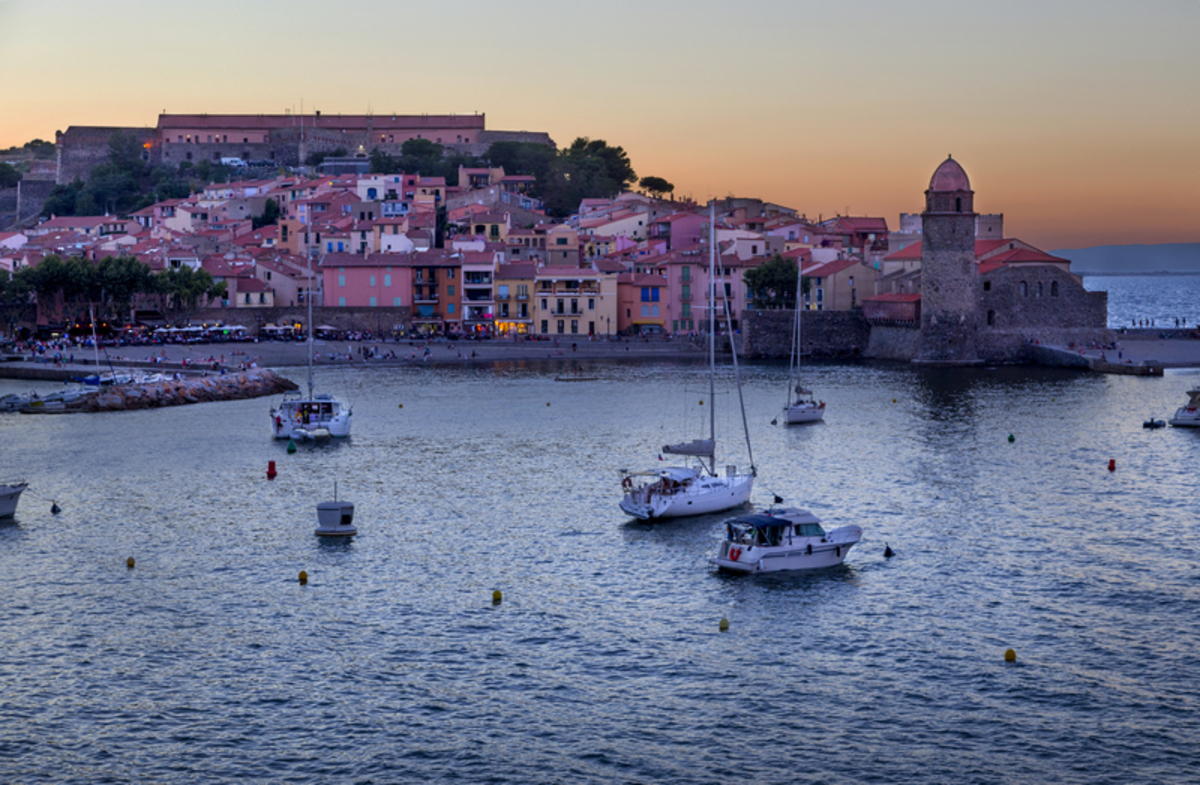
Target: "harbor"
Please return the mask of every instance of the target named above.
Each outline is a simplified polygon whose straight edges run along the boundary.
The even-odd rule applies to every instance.
[[[1037,779],[1049,754],[1083,781],[1129,780],[1200,756],[1194,729],[1195,632],[1178,621],[1196,601],[1193,471],[1200,449],[1196,429],[1142,430],[1143,418],[1170,415],[1197,383],[1195,371],[1168,368],[1160,379],[1027,367],[939,369],[896,363],[814,363],[804,377],[832,407],[821,424],[770,426],[785,402],[786,368],[780,363],[744,364],[742,374],[758,472],[754,500],[808,508],[828,530],[860,525],[864,536],[843,567],[814,572],[726,578],[711,566],[733,513],[638,524],[619,510],[621,468],[653,458],[664,443],[694,431],[707,414],[708,392],[702,363],[596,360],[580,364],[593,383],[558,384],[561,360],[457,362],[316,367],[316,386],[354,405],[352,437],[301,446],[293,455],[271,437],[266,398],[82,417],[0,417],[7,453],[38,469],[15,517],[0,526],[9,590],[0,623],[9,645],[6,678],[5,770],[15,781],[177,780],[177,765],[217,780],[467,779],[525,783],[535,770],[554,770],[575,781],[790,782],[812,762],[804,749],[780,743],[769,767],[747,735],[770,747],[805,726],[823,740],[853,739],[834,779],[903,781]],[[355,501],[353,538],[314,537],[315,505],[335,496]],[[719,373],[717,433],[742,467],[730,372]],[[79,724],[104,724],[104,738],[80,740]],[[977,776],[962,778],[962,755],[979,760]],[[175,757],[173,739],[192,739],[187,760]]]

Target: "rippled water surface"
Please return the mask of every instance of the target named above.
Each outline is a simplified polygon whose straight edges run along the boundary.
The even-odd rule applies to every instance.
[[[1135,327],[1135,319],[1160,329],[1175,327],[1176,319],[1185,319],[1188,327],[1200,327],[1200,275],[1167,275],[1147,276],[1118,275],[1114,276],[1086,276],[1083,284],[1088,291],[1108,291],[1108,326],[1114,329]]]
[[[596,382],[555,383],[558,366],[323,370],[318,385],[354,402],[353,439],[289,455],[268,437],[267,400],[93,416],[0,416],[0,473],[32,481],[15,521],[0,524],[0,780],[16,782],[731,782],[1186,782],[1200,771],[1200,508],[1197,496],[1200,432],[1142,429],[1143,419],[1170,415],[1200,377],[1180,371],[1155,380],[1029,369],[923,370],[901,365],[816,365],[806,379],[830,406],[824,424],[786,428],[769,425],[783,403],[785,368],[764,364],[743,369],[761,503],[776,493],[817,513],[830,526],[859,523],[867,534],[844,568],[813,574],[728,578],[710,570],[723,515],[648,525],[627,522],[617,507],[620,468],[654,466],[662,443],[693,435],[711,402],[699,366],[599,364],[585,368]],[[337,544],[314,538],[315,504],[332,497],[335,480],[341,497],[355,502],[359,537]],[[745,465],[732,392],[717,395],[719,441],[730,462]],[[269,459],[280,468],[274,483],[264,478]],[[2,381],[0,394],[27,387]]]

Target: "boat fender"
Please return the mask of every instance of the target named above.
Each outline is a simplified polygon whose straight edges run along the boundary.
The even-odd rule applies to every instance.
[[[835,556],[840,558],[840,546],[835,546]]]
[[[622,480],[622,487],[628,491],[632,486],[632,478],[627,477]]]
[[[806,551],[808,555],[811,555],[813,551],[811,542],[810,544],[809,542],[806,547]]]
[[[739,560],[741,554],[741,550],[737,548],[734,548],[729,550],[729,556],[730,560],[735,562]]]

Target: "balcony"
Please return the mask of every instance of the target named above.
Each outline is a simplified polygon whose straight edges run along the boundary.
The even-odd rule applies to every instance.
[[[431,294],[426,294],[414,295],[413,299],[414,303],[436,303],[439,301],[439,297],[437,293],[433,293]]]

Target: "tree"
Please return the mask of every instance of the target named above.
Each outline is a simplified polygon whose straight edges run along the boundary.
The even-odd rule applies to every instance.
[[[0,162],[0,188],[4,188],[15,187],[22,178],[22,174],[13,166],[7,163]]]
[[[663,178],[655,176],[642,177],[638,184],[654,198],[661,198],[665,194],[673,193],[674,185]]]
[[[216,283],[208,271],[201,269],[195,270],[186,266],[164,272],[156,276],[159,292],[166,296],[167,308],[177,316],[186,319],[199,305],[201,298],[212,299],[222,299],[228,294],[225,282]]]
[[[267,199],[264,206],[264,210],[262,215],[252,217],[252,228],[256,230],[265,226],[277,224],[279,218],[281,214],[278,202],[274,199]]]
[[[348,153],[347,149],[343,147],[339,147],[331,151],[318,151],[309,154],[305,160],[306,165],[314,167],[320,166],[327,157],[346,157]]]
[[[545,185],[554,165],[557,154],[553,148],[545,144],[530,142],[505,141],[493,143],[483,157],[491,166],[502,167],[507,175],[519,175],[536,177],[532,195],[539,196],[543,193]]]
[[[749,270],[744,274],[743,279],[752,300],[752,307],[764,309],[787,309],[796,307],[797,263],[776,254],[773,258],[756,268]],[[804,291],[808,291],[808,280],[804,279]]]
[[[371,165],[369,173],[376,174],[396,174],[401,173],[399,161],[397,158],[376,148],[371,151],[370,158]]]
[[[401,153],[398,163],[401,171],[407,173],[419,173],[423,176],[440,176],[444,151],[444,146],[427,139],[411,139],[404,142],[401,147]]]
[[[50,142],[39,139],[35,139],[23,145],[23,148],[33,153],[35,159],[46,160],[55,158],[57,153],[55,144]]]
[[[637,177],[625,151],[620,147],[611,147],[603,140],[590,140],[586,137],[579,137],[573,141],[572,145],[560,153],[560,158],[594,157],[603,163],[606,175],[617,187],[618,191],[637,183]]]

